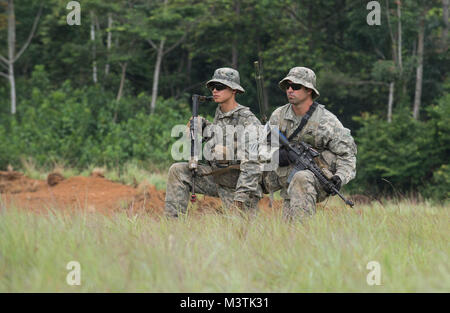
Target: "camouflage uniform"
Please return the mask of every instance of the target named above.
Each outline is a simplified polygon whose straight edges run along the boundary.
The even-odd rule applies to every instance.
[[[319,104],[314,112],[300,133],[289,142],[293,143],[301,141],[308,143],[321,154],[316,160],[319,166],[329,178],[336,174],[341,180],[343,186],[356,176],[356,146],[349,129],[344,128],[336,116]],[[281,190],[281,195],[284,200],[283,207],[283,217],[290,219],[311,215],[315,213],[316,202],[322,202],[328,195],[313,173],[308,170],[303,170],[296,173],[289,184],[286,182],[294,164],[292,164],[287,166],[279,167],[265,175],[264,181],[267,188],[272,191]],[[276,126],[288,137],[296,130],[302,120],[302,116],[296,116],[292,108],[292,104],[288,103],[274,111],[270,118],[269,123]],[[280,88],[285,89],[284,85],[288,79],[296,84],[300,84],[312,89],[315,93],[312,98],[316,98],[320,95],[315,86],[315,75],[312,70],[301,67],[294,67],[289,73],[287,77],[280,81]]]
[[[224,160],[210,160],[205,164],[199,164],[195,181],[195,191],[208,196],[220,197],[226,208],[230,207],[235,200],[244,203],[244,209],[256,212],[258,202],[262,195],[261,183],[262,176],[259,159],[248,158],[250,144],[247,139],[242,153],[238,153],[236,138],[237,134],[233,134],[232,143],[234,147],[228,148]],[[187,162],[174,163],[169,170],[165,203],[165,213],[169,216],[177,216],[179,212],[185,213],[188,203],[192,184],[191,171]],[[216,129],[215,133],[204,136],[206,143],[211,150],[212,155],[216,149],[216,145],[221,145],[226,142],[226,125],[239,126],[246,127],[252,125],[256,127],[260,126],[260,122],[248,108],[238,104],[236,108],[226,113],[222,112],[219,105],[216,110],[213,123],[207,122],[207,128]],[[239,75],[237,71],[229,68],[222,68],[215,71],[213,79],[207,82],[207,86],[210,82],[220,82],[239,92],[243,94],[244,90],[239,84]],[[231,169],[220,175],[201,176],[235,164],[240,164],[240,169]],[[216,127],[220,128],[224,137],[219,137]],[[234,149],[232,158],[230,158],[231,151],[228,149]]]

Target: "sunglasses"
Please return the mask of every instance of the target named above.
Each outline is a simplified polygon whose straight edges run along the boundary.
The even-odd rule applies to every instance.
[[[305,87],[303,85],[299,84],[290,83],[286,83],[285,86],[286,91],[288,89],[289,89],[290,86],[293,90],[299,90],[303,88],[301,87]]]
[[[209,90],[212,91],[215,89],[218,91],[224,90],[225,89],[229,87],[225,85],[220,83],[212,83],[214,84],[210,84],[208,87]]]

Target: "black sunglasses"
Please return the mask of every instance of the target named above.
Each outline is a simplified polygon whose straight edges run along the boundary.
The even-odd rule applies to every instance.
[[[289,83],[285,83],[285,88],[286,90],[289,89],[290,86],[293,90],[299,90],[303,87],[304,87],[303,85],[299,84]]]
[[[218,91],[224,90],[225,89],[229,87],[225,85],[220,83],[213,83],[208,86],[208,88],[211,92],[212,91],[215,89]]]

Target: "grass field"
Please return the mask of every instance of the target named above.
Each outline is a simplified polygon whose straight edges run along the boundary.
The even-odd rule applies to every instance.
[[[337,199],[333,199],[312,218],[303,223],[286,223],[279,216],[262,214],[249,221],[235,215],[208,214],[175,220],[157,219],[145,214],[129,217],[125,212],[107,216],[96,213],[82,213],[66,214],[50,211],[46,214],[37,214],[11,208],[2,207],[0,215],[0,292],[240,292],[450,292],[449,235],[450,208],[423,203],[415,204],[405,201],[400,203],[378,204],[350,209],[345,209]],[[71,286],[65,282],[70,270],[65,268],[70,261],[77,261],[80,265],[81,285]],[[366,266],[372,260],[380,263],[381,285],[368,285],[366,278],[370,271]]]

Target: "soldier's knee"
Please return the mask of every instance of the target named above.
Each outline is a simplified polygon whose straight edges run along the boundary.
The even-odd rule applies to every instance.
[[[311,172],[307,170],[302,170],[304,171],[298,171],[293,177],[291,183],[292,184],[303,186],[314,184],[314,174]]]
[[[188,167],[187,163],[173,163],[169,169],[169,171],[168,175],[171,176],[177,175],[177,174],[182,172],[188,169]]]

